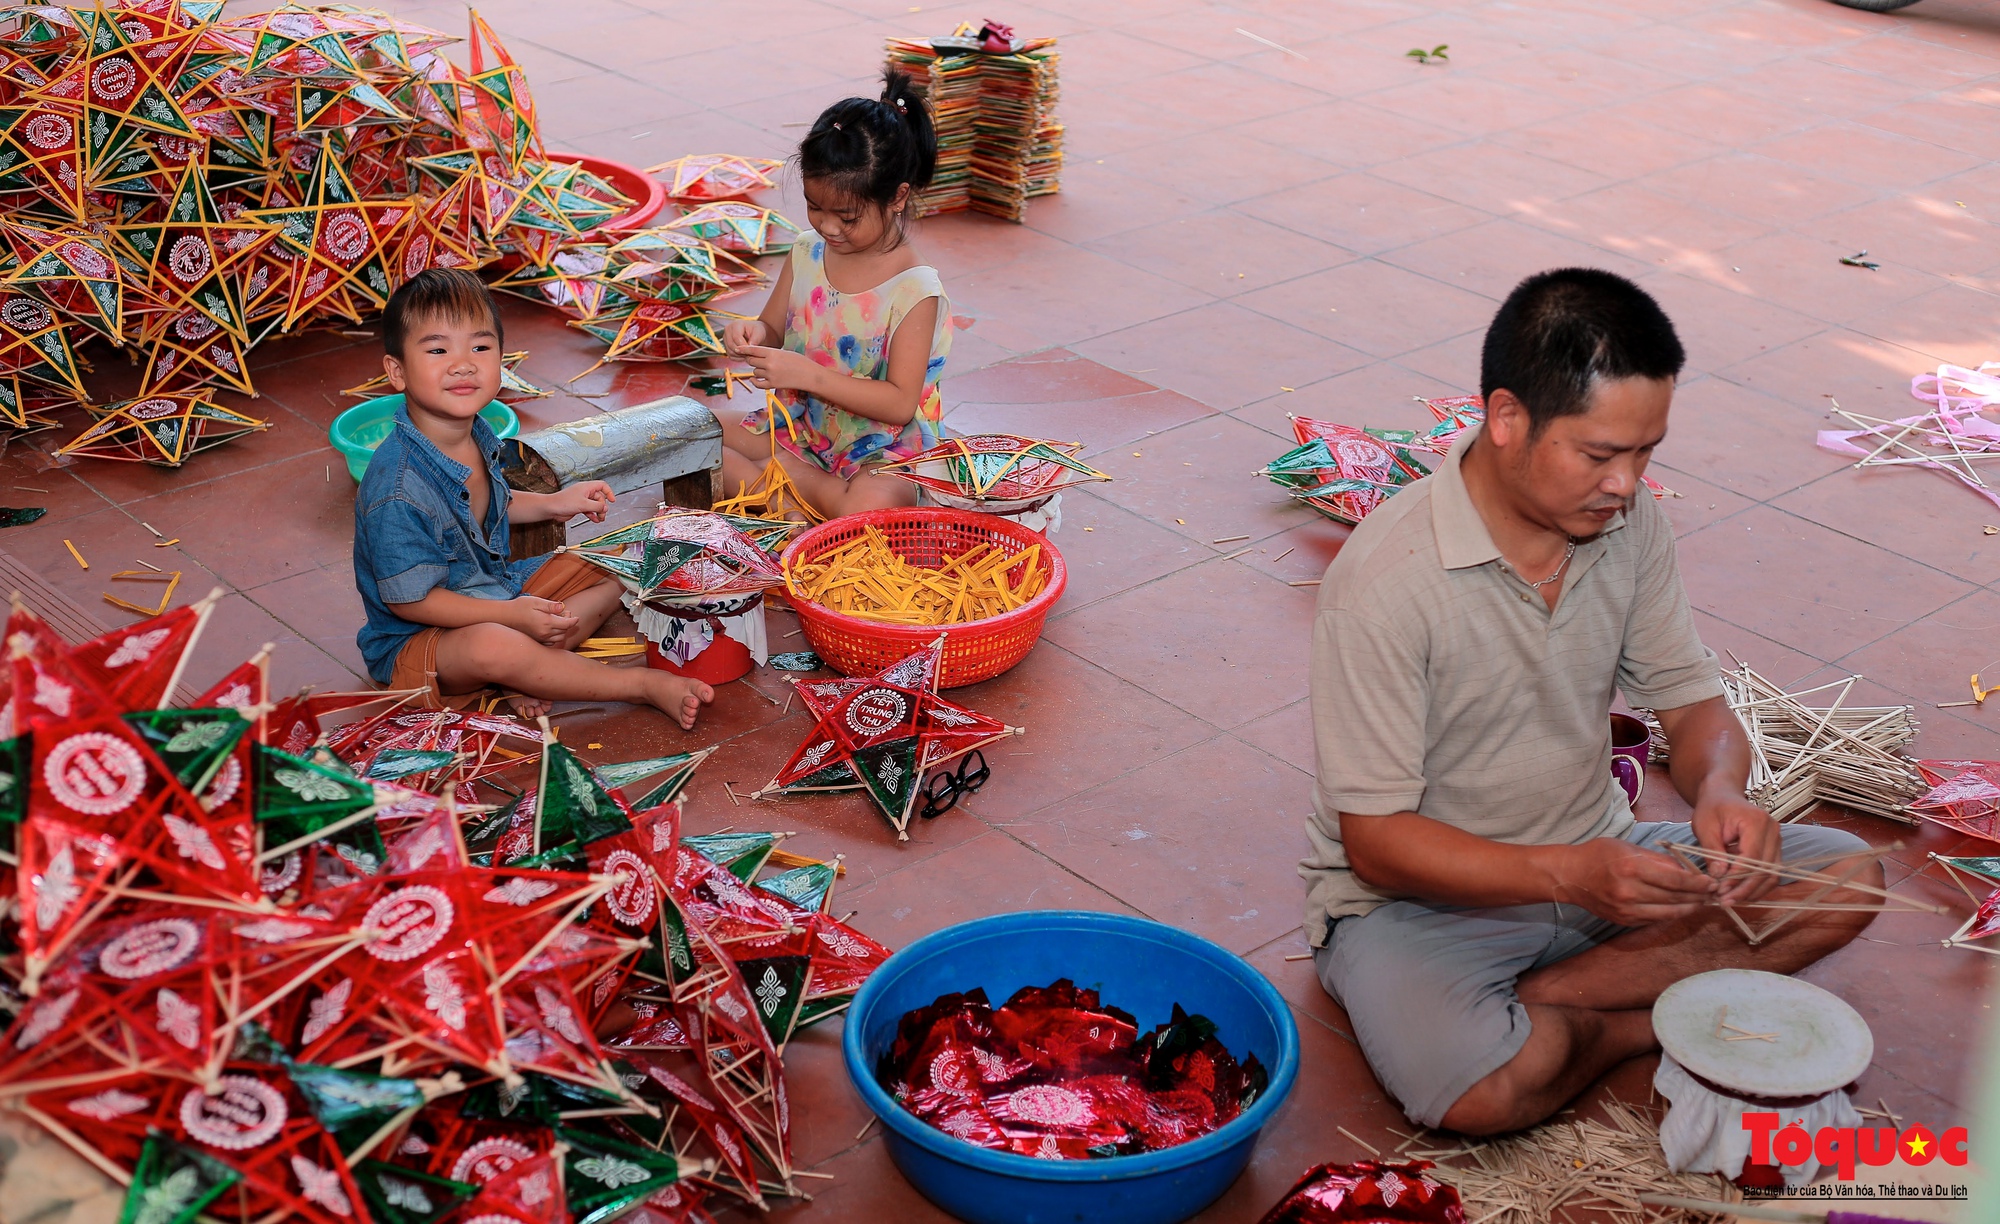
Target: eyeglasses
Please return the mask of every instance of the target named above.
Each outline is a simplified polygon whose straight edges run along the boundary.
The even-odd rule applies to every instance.
[[[925,819],[933,819],[953,809],[963,796],[977,792],[990,777],[990,769],[982,753],[975,749],[960,760],[955,771],[948,767],[941,769],[929,779],[926,789],[926,802],[918,814]]]

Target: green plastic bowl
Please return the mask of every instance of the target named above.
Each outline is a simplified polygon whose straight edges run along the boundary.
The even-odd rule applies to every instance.
[[[361,481],[374,451],[393,432],[396,411],[404,405],[404,394],[398,393],[365,401],[343,412],[335,418],[329,430],[330,443],[344,456],[351,476],[357,483]],[[519,418],[510,406],[495,399],[480,411],[480,416],[501,440],[511,438],[519,433]]]

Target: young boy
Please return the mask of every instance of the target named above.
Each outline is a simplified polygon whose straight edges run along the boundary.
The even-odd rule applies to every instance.
[[[385,370],[392,387],[406,397],[393,432],[374,453],[357,496],[353,564],[367,618],[357,640],[372,677],[395,688],[428,688],[432,705],[494,684],[516,692],[515,711],[528,718],[544,713],[554,700],[615,700],[655,706],[688,730],[713,691],[705,684],[649,668],[616,668],[569,653],[618,609],[621,584],[572,554],[509,561],[509,523],[564,522],[581,513],[601,523],[614,496],[606,483],[592,480],[546,495],[510,491],[501,474],[499,440],[477,414],[499,390],[503,328],[495,302],[479,278],[462,270],[432,269],[415,276],[394,293],[383,316]]]

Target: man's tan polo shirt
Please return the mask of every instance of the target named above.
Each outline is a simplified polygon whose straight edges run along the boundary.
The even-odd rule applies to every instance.
[[[1476,431],[1468,431],[1434,473],[1391,497],[1359,525],[1324,575],[1315,620],[1310,674],[1318,778],[1307,829],[1312,854],[1300,864],[1310,888],[1305,927],[1314,946],[1322,944],[1332,919],[1364,913],[1395,897],[1369,888],[1347,868],[1338,814],[1385,815],[1410,810],[1496,841],[1518,844],[1572,844],[1625,831],[1634,818],[1610,771],[1609,713],[1615,684],[1633,705],[1669,710],[1721,695],[1718,662],[1694,630],[1667,518],[1645,491],[1596,538],[1578,544],[1554,610],[1504,561],[1466,490],[1459,464]]]

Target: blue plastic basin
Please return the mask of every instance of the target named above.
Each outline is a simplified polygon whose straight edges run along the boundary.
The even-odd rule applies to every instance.
[[[1264,976],[1240,958],[1212,942],[1158,923],[1112,914],[1078,911],[1043,911],[1001,915],[945,928],[897,952],[865,982],[846,1015],[843,1042],[847,1071],[868,1107],[882,1120],[890,1156],[913,1186],[946,1212],[975,1224],[1177,1224],[1220,1196],[1247,1164],[1259,1132],[1295,1084],[1298,1060],[1298,1033],[1285,1002]],[[979,1148],[943,1133],[905,1111],[875,1080],[874,1067],[892,1042],[901,1016],[946,994],[982,987],[996,1007],[1021,986],[1043,986],[1064,977],[1099,991],[1104,1002],[1135,1014],[1142,1034],[1169,1020],[1175,1002],[1216,1022],[1221,1042],[1238,1058],[1254,1053],[1270,1074],[1269,1090],[1229,1125],[1186,1144],[1143,1155],[1055,1162]]]
[[[344,456],[351,476],[357,483],[361,481],[374,451],[393,432],[395,412],[404,405],[404,394],[397,393],[364,401],[340,413],[329,428],[329,441]],[[512,438],[519,433],[519,419],[512,407],[494,399],[479,414],[500,439]]]

